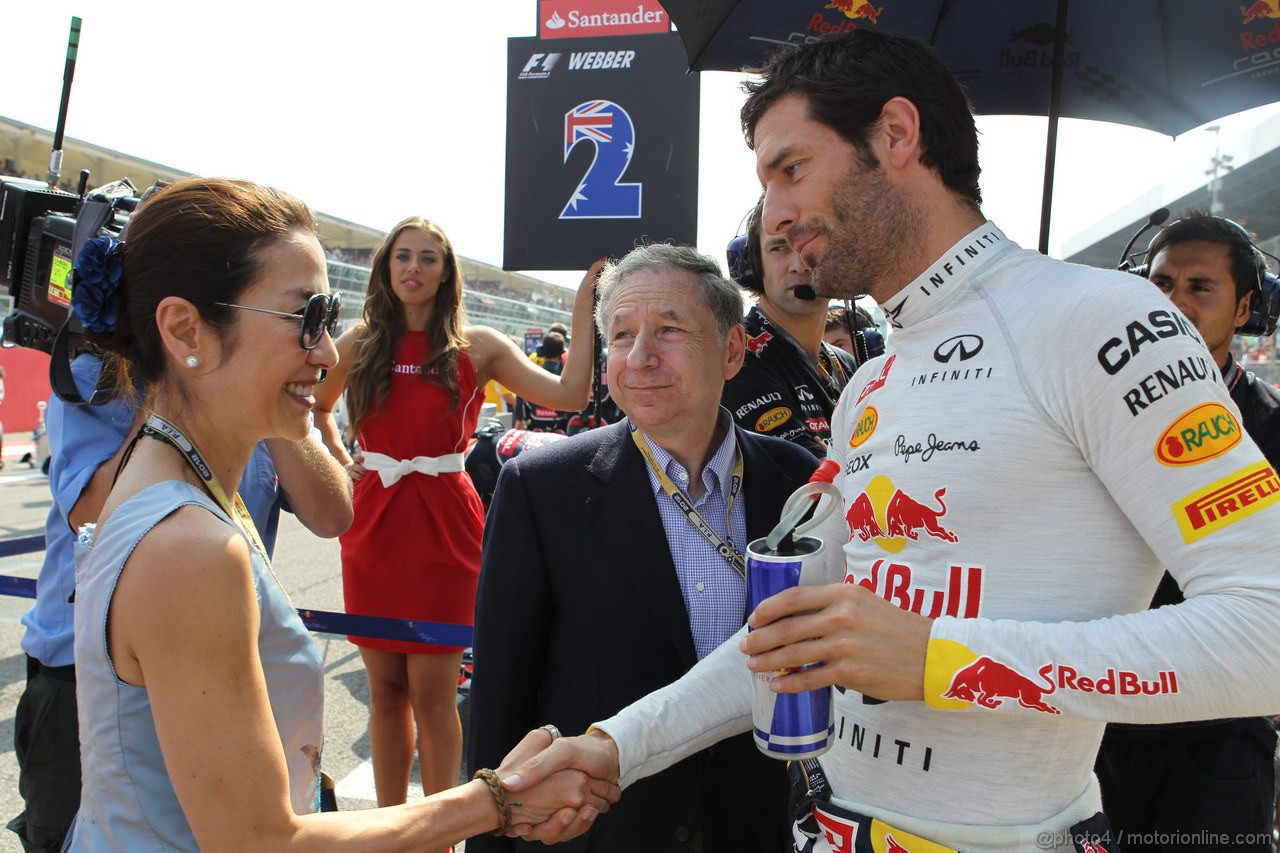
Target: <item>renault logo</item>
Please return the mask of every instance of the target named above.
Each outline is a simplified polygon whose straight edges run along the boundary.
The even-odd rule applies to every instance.
[[[934,351],[934,359],[941,363],[949,363],[955,360],[963,362],[977,355],[983,347],[983,339],[979,336],[970,334],[954,336],[943,341]]]

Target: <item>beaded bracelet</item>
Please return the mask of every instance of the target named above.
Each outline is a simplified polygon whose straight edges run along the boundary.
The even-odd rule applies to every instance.
[[[494,836],[505,836],[510,828],[512,820],[511,809],[507,802],[504,788],[494,769],[483,768],[476,771],[473,775],[473,779],[480,779],[487,784],[496,802],[499,813],[499,828],[494,832]]]

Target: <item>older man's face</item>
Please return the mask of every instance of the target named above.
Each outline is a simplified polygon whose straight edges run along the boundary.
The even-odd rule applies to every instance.
[[[724,381],[734,375],[741,365],[745,339],[741,326],[735,326],[722,342],[718,336],[715,318],[696,295],[700,284],[695,274],[684,270],[658,269],[633,273],[619,284],[607,320],[609,388],[612,398],[635,425],[658,440],[715,420]]]

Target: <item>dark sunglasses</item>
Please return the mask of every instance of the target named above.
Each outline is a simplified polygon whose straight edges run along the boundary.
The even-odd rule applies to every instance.
[[[316,294],[310,297],[302,309],[291,313],[250,306],[218,302],[213,304],[223,307],[234,308],[301,320],[299,344],[304,350],[312,350],[319,344],[325,331],[336,338],[341,302],[340,294],[333,294]]]

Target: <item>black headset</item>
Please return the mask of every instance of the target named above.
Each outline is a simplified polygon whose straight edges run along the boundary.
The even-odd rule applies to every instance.
[[[731,239],[726,248],[726,255],[728,274],[738,285],[754,293],[762,293],[764,289],[763,278],[757,266],[756,257],[760,247],[758,239],[753,241],[751,234],[756,233],[759,226],[758,216],[759,203],[745,214],[739,225],[739,233]]]
[[[1207,215],[1198,218],[1211,219],[1226,225],[1233,239],[1226,243],[1237,250],[1245,250],[1253,261],[1256,269],[1256,282],[1250,292],[1252,296],[1250,316],[1247,322],[1236,330],[1237,334],[1249,336],[1269,336],[1275,334],[1280,315],[1280,278],[1270,272],[1266,262],[1267,257],[1280,263],[1280,259],[1258,247],[1246,229],[1238,223],[1221,216]],[[1149,278],[1151,248],[1163,233],[1185,221],[1185,217],[1172,223],[1157,233],[1142,256],[1144,262],[1138,266],[1131,266],[1129,257],[1122,260],[1121,269]]]
[[[749,238],[747,234],[741,234],[734,237],[729,243],[726,249],[727,264],[730,277],[743,288],[756,292],[763,291],[763,281],[756,267],[749,245]]]

